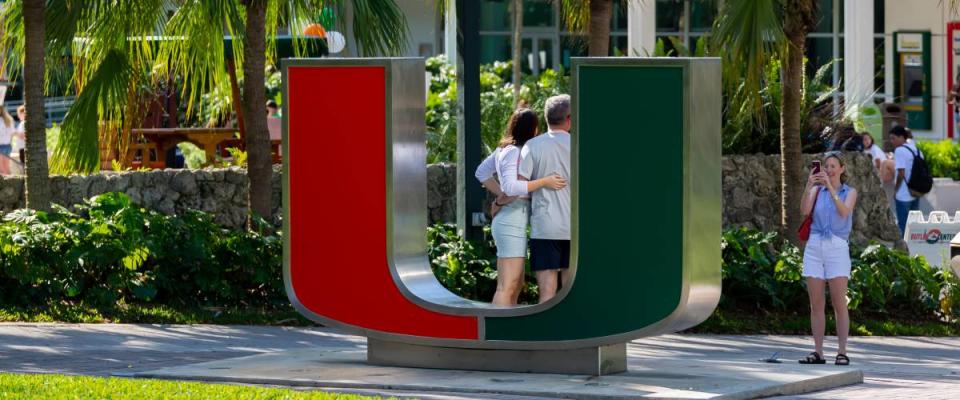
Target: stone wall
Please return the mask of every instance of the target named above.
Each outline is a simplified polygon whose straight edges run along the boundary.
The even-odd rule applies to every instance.
[[[723,157],[723,226],[741,226],[768,231],[777,230],[780,218],[780,159],[778,155],[733,155]],[[854,216],[854,226],[851,236],[851,242],[862,245],[873,239],[889,245],[903,246],[896,223],[878,177],[868,155],[848,153],[844,155],[846,163],[847,183],[858,191],[858,201]],[[428,202],[430,222],[455,222],[456,204],[455,198],[456,180],[455,165],[438,164],[428,167]],[[804,155],[804,165],[808,165],[815,155]]]
[[[50,182],[53,203],[68,206],[80,203],[85,199],[107,192],[124,192],[137,203],[146,208],[169,214],[180,213],[188,209],[200,210],[214,215],[215,222],[226,227],[239,228],[244,226],[248,211],[247,204],[248,185],[245,170],[236,167],[225,169],[181,170],[170,169],[141,172],[107,172],[86,176],[52,176]],[[25,206],[23,177],[17,176],[0,177],[0,213]],[[278,165],[274,171],[273,185],[273,216],[275,224],[279,222],[281,200],[280,169]]]
[[[780,219],[780,155],[731,155],[723,158],[722,166],[723,174],[723,226],[744,226],[767,231],[776,230]],[[850,236],[851,243],[863,245],[874,239],[888,245],[904,246],[894,217],[871,159],[868,155],[857,153],[844,153],[847,184],[858,191],[858,199],[854,215],[854,226]],[[804,155],[804,166],[808,165],[815,155]]]
[[[427,194],[428,220],[430,224],[445,222],[454,223],[456,219],[457,208],[456,199],[456,164],[444,163],[432,164],[427,166],[427,182],[428,190]]]
[[[72,205],[99,194],[114,191],[126,193],[141,206],[169,214],[180,213],[187,209],[195,209],[213,214],[216,222],[227,227],[238,228],[243,226],[247,215],[247,184],[245,170],[239,168],[194,170],[161,170],[145,172],[109,172],[87,176],[56,176],[51,178],[53,202],[62,205]],[[776,229],[779,221],[779,156],[751,155],[732,155],[723,158],[723,226],[742,226],[769,231]],[[860,245],[874,239],[887,244],[903,245],[898,230],[878,178],[868,156],[860,154],[846,154],[848,184],[858,190],[859,195],[851,241]],[[456,167],[452,164],[433,164],[427,168],[427,198],[429,223],[454,222],[456,217]],[[24,207],[24,183],[22,177],[0,177],[0,213]],[[273,221],[279,224],[281,200],[280,169],[278,165],[273,172]],[[814,157],[805,154],[805,165]],[[470,184],[478,184],[470,177]]]

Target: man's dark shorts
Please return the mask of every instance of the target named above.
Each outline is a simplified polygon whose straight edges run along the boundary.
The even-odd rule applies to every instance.
[[[570,240],[530,239],[531,261],[531,269],[535,271],[555,269],[565,269],[569,267],[570,251]]]

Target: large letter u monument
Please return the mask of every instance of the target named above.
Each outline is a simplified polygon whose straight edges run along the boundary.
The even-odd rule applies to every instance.
[[[417,367],[600,375],[626,371],[626,343],[632,339],[680,331],[699,324],[712,313],[720,297],[721,174],[720,159],[721,99],[720,60],[711,58],[574,58],[572,69],[572,195],[571,282],[547,303],[507,308],[461,298],[444,288],[433,275],[426,253],[427,199],[425,132],[425,72],[423,59],[293,59],[284,61],[283,141],[284,277],[288,296],[299,312],[314,321],[368,338],[368,361],[373,364]]]

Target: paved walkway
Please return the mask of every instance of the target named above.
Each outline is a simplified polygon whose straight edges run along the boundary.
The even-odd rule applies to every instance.
[[[365,339],[341,334],[325,328],[248,327],[228,326],[110,325],[36,324],[0,323],[0,372],[57,373],[105,376],[116,373],[131,373],[250,355],[305,349],[319,350],[329,348],[363,350]],[[808,399],[960,399],[960,338],[854,338],[850,343],[850,353],[855,366],[865,372],[865,383],[794,397]],[[668,335],[632,342],[629,349],[631,361],[649,356],[680,358],[707,357],[718,362],[752,362],[778,351],[785,363],[792,363],[808,351],[810,339],[796,336],[750,336]],[[489,398],[493,399],[522,398],[517,396],[438,393],[388,392],[373,390],[352,390],[357,393],[397,395],[433,399]],[[835,350],[828,347],[827,356],[834,354]]]

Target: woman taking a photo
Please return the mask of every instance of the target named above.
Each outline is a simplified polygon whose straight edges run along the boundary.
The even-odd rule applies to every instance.
[[[524,280],[524,267],[527,254],[527,226],[529,218],[530,205],[527,193],[543,188],[555,190],[565,187],[568,183],[558,175],[552,175],[532,181],[518,181],[517,174],[521,149],[525,143],[539,133],[538,116],[531,109],[517,109],[511,117],[506,130],[497,148],[477,168],[475,176],[490,191],[497,196],[491,213],[494,217],[492,225],[492,233],[497,249],[497,288],[492,303],[496,305],[509,306],[516,305]],[[500,182],[494,177],[495,172]]]
[[[857,198],[857,191],[844,183],[844,162],[837,153],[826,156],[821,167],[819,161],[814,160],[801,203],[801,211],[805,218],[812,218],[809,233],[809,239],[804,250],[802,274],[805,278],[810,302],[810,316],[815,348],[806,358],[800,360],[800,364],[824,364],[823,345],[825,326],[825,286],[829,287],[831,300],[835,314],[838,343],[838,353],[835,360],[835,365],[849,365],[850,360],[845,353],[849,328],[849,316],[847,306],[847,287],[851,266],[847,241],[852,227],[852,217]]]

